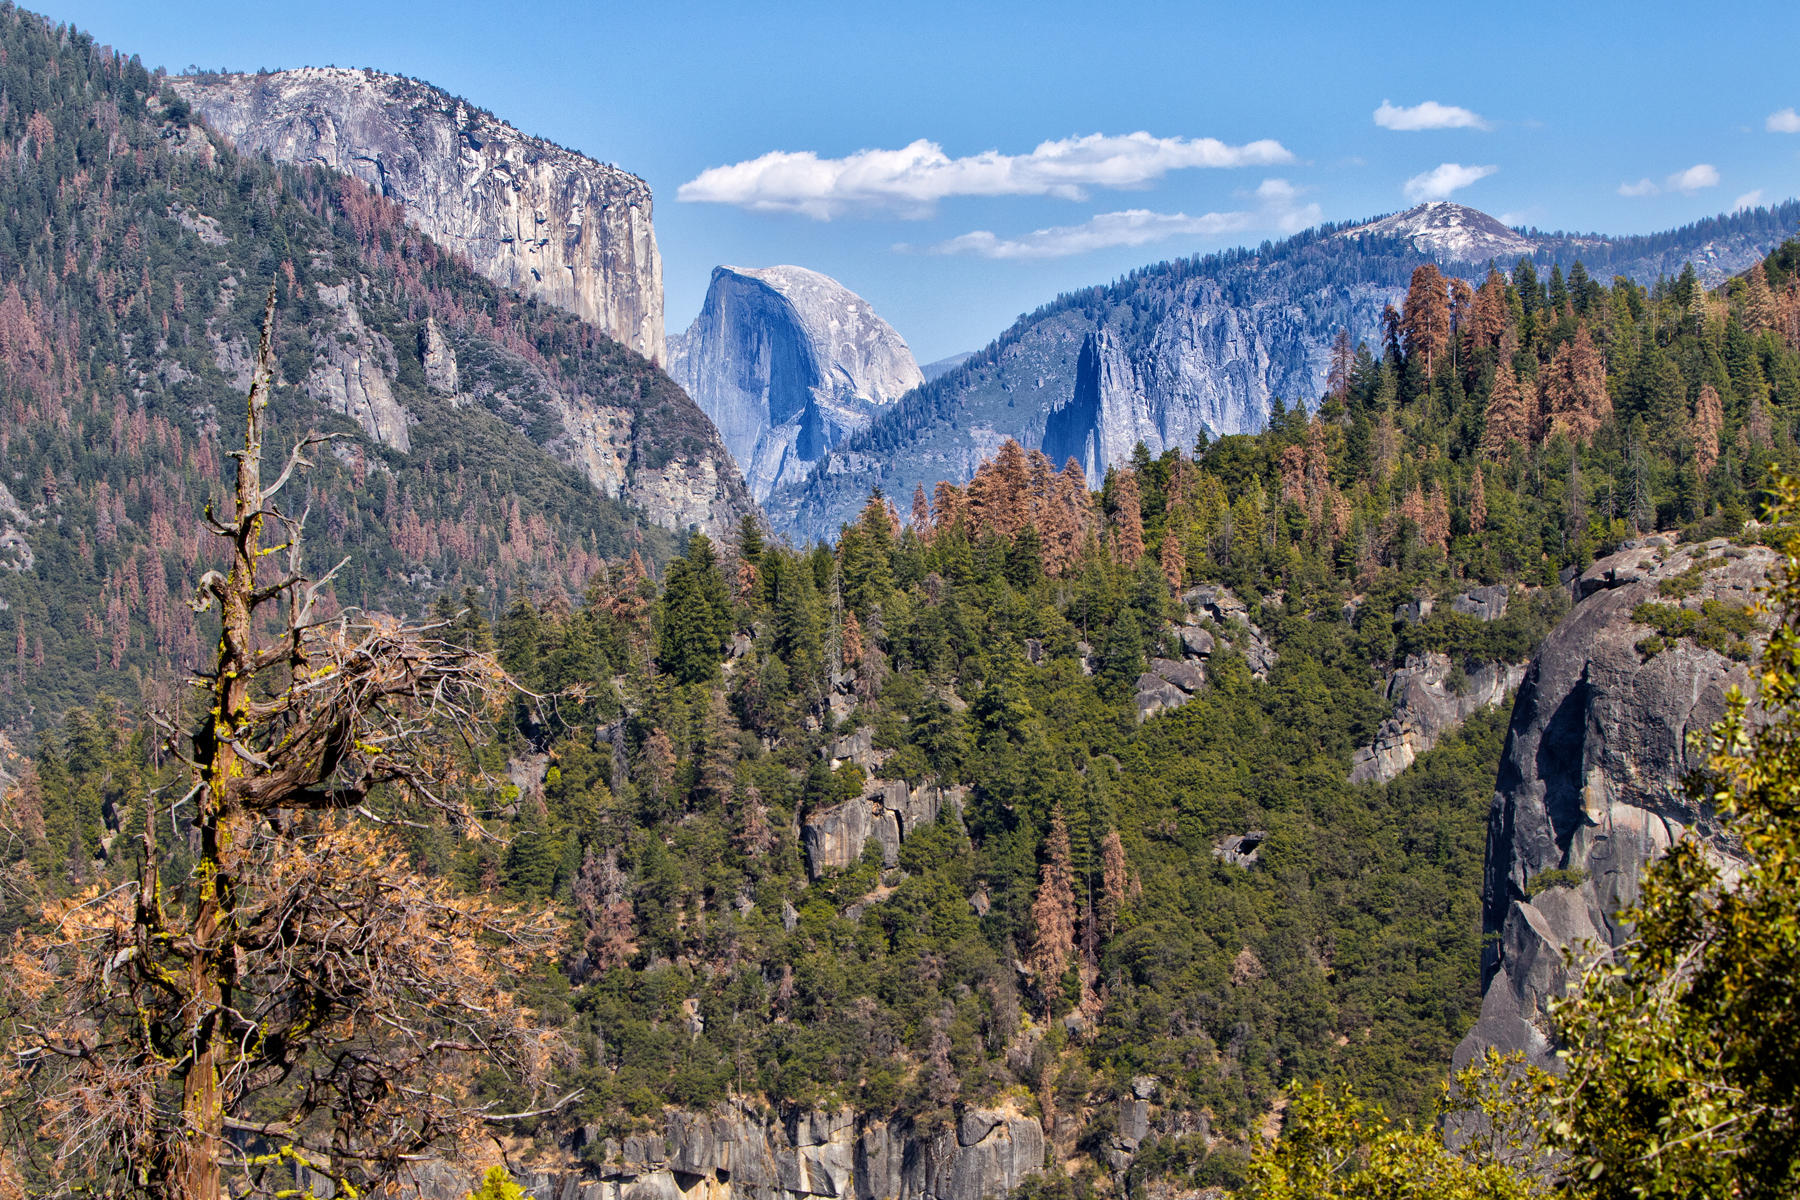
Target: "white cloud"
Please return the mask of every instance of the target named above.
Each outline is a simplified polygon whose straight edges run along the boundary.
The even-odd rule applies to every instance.
[[[1407,180],[1402,189],[1405,196],[1413,202],[1447,198],[1455,191],[1468,186],[1497,172],[1498,168],[1492,165],[1468,166],[1456,163],[1443,163],[1437,167]]]
[[[1712,164],[1701,163],[1672,174],[1665,180],[1665,185],[1669,190],[1689,193],[1717,185],[1720,181],[1720,174]]]
[[[1702,163],[1668,175],[1660,184],[1646,177],[1634,182],[1621,183],[1617,194],[1628,197],[1644,197],[1657,195],[1665,191],[1689,193],[1715,186],[1721,181],[1717,168],[1710,164]]]
[[[1202,238],[1258,230],[1274,230],[1291,233],[1321,221],[1321,208],[1315,203],[1299,204],[1299,190],[1283,179],[1268,179],[1256,189],[1257,208],[1195,215],[1135,209],[1098,214],[1081,224],[1040,229],[1016,238],[1004,239],[985,229],[968,233],[928,247],[932,254],[972,254],[993,259],[1043,259],[1064,257],[1107,248],[1145,245],[1178,237]]]
[[[1766,118],[1765,127],[1767,131],[1779,133],[1800,133],[1800,114],[1793,106],[1773,113]]]
[[[1489,123],[1477,114],[1466,108],[1428,101],[1409,107],[1395,106],[1385,99],[1373,114],[1374,124],[1387,129],[1401,131],[1414,131],[1459,128],[1489,129]]]
[[[1006,155],[995,150],[953,159],[937,143],[922,139],[898,150],[866,149],[842,158],[823,158],[812,152],[774,151],[751,160],[707,169],[677,190],[682,201],[729,204],[753,210],[800,213],[823,221],[858,211],[892,212],[909,218],[929,215],[937,201],[952,196],[1050,195],[1081,200],[1090,186],[1118,189],[1146,186],[1172,170],[1272,165],[1292,161],[1293,155],[1277,141],[1266,139],[1235,146],[1210,138],[1161,138],[1142,131],[1126,135],[1091,135],[1043,142],[1026,155]]]
[[[1764,195],[1762,189],[1754,189],[1739,196],[1733,204],[1733,211],[1737,211],[1759,207],[1764,204]]]

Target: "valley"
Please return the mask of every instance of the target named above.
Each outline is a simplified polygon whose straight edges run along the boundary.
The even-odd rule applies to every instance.
[[[1793,1194],[1793,731],[1800,689],[1800,201],[1757,203],[1651,235],[1550,234],[1436,195],[1374,220],[1313,223],[1257,245],[1164,259],[1044,302],[980,349],[924,363],[868,296],[805,263],[713,267],[693,324],[670,333],[651,184],[422,81],[361,67],[168,74],[55,20],[6,7],[0,31],[0,745],[0,1198],[404,1195],[429,1200],[1137,1200]],[[1048,141],[1031,155],[931,159],[895,222],[955,195],[1086,197],[1030,170],[1075,170],[1093,145]],[[1302,167],[1282,145],[1134,136],[1132,151]],[[775,151],[710,177],[813,186],[844,161]],[[880,191],[881,152],[852,154],[856,204]]]

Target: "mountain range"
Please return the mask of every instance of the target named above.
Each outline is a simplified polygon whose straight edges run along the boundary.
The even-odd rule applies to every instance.
[[[188,1078],[218,1086],[249,1180],[295,1194],[372,1193],[392,1167],[422,1200],[461,1200],[490,1145],[456,1147],[429,1124],[401,1161],[359,1154],[360,1099],[421,1075],[341,1017],[359,989],[291,967],[303,934],[367,960],[381,893],[540,912],[554,931],[517,980],[479,960],[501,937],[422,957],[456,960],[449,1035],[462,1056],[416,1102],[486,1104],[480,1125],[533,1194],[583,1200],[1190,1200],[1251,1193],[1277,1134],[1301,1146],[1308,1087],[1348,1087],[1427,1138],[1451,1063],[1508,1048],[1548,1065],[1558,1036],[1549,1006],[1586,943],[1626,948],[1648,868],[1686,830],[1724,863],[1746,844],[1690,783],[1703,743],[1692,740],[1752,684],[1765,616],[1752,606],[1781,561],[1761,491],[1772,470],[1794,474],[1800,428],[1800,203],[1733,214],[1649,238],[1540,233],[1444,201],[1251,248],[1158,264],[1055,300],[987,346],[922,368],[899,333],[842,283],[800,266],[718,267],[700,317],[666,339],[650,189],[411,79],[335,69],[170,79],[49,20],[0,6],[0,1194],[73,1194],[95,1178],[43,1131],[68,1117],[93,1162],[126,1161],[117,1130],[158,1123],[171,1143],[194,1129],[160,1110]],[[363,892],[248,890],[282,877],[282,853],[210,877],[195,812],[208,804],[144,707],[230,747],[245,779],[283,787],[264,750],[308,743],[276,705],[259,732],[192,705],[218,625],[188,606],[230,545],[209,531],[241,445],[257,337],[273,288],[271,459],[310,430],[326,439],[279,502],[305,515],[308,571],[338,563],[325,614],[435,615],[430,642],[497,683],[493,721],[431,760],[430,787],[461,792],[479,774],[503,788],[468,837],[400,796],[327,792],[342,748],[387,755],[341,700],[313,780],[238,828],[251,844],[307,840],[325,826],[383,820],[392,856],[319,858]],[[210,879],[235,878],[231,987],[185,1003],[153,1039],[142,998],[171,979],[163,917],[213,912]],[[204,1059],[168,1041],[198,1035],[225,1005],[298,1014],[364,1041],[303,1049],[260,1034],[257,1079],[192,1074]],[[529,1013],[543,1062],[509,1083],[504,1054],[450,1032],[472,993],[501,985]],[[72,1069],[117,1072],[86,1094],[19,1049],[42,1028]],[[299,1083],[320,1059],[355,1067],[347,1092]],[[415,730],[432,710],[413,683],[393,685],[395,710]],[[245,711],[319,686],[315,671],[289,675]],[[127,1096],[105,1090],[151,1061],[168,1075]],[[100,936],[31,940],[86,911]],[[329,1147],[335,1182],[287,1145]],[[416,995],[418,974],[351,973]],[[319,904],[317,925],[288,896],[363,897]]]
[[[1800,218],[1797,203],[1733,213],[1653,236],[1612,237],[1515,228],[1467,206],[1437,200],[1369,221],[1321,226],[1275,243],[1148,265],[1113,283],[1063,295],[1018,322],[979,352],[949,357],[921,372],[903,338],[850,289],[806,267],[717,268],[695,324],[664,344],[661,276],[649,189],[642,180],[515,129],[474,105],[420,82],[370,71],[313,68],[248,75],[197,75],[171,81],[207,122],[242,150],[348,172],[400,206],[410,224],[463,255],[486,278],[570,310],[661,365],[712,420],[772,529],[802,539],[830,537],[872,486],[903,502],[916,487],[963,480],[1009,436],[1061,463],[1074,457],[1095,486],[1141,442],[1153,453],[1262,427],[1274,402],[1312,403],[1323,390],[1334,335],[1380,346],[1383,313],[1402,299],[1413,268],[1427,261],[1477,282],[1489,264],[1529,259],[1544,271],[1582,265],[1591,278],[1653,282],[1692,264],[1702,282],[1715,283],[1767,252]]]
[[[1513,229],[1474,209],[1439,200],[1369,222],[1321,226],[1277,243],[1149,265],[1118,281],[1067,294],[1022,318],[982,350],[888,406],[824,457],[803,482],[779,488],[763,502],[772,525],[803,538],[827,538],[857,509],[872,486],[903,504],[917,487],[966,478],[1010,436],[1060,462],[1075,457],[1094,486],[1141,441],[1153,453],[1192,446],[1202,432],[1212,438],[1262,429],[1274,401],[1312,404],[1324,391],[1331,342],[1339,330],[1380,349],[1383,311],[1403,300],[1413,269],[1427,261],[1478,283],[1492,260],[1506,266],[1525,256],[1544,270],[1568,270],[1579,261],[1596,280],[1622,276],[1647,284],[1692,266],[1711,285],[1763,256],[1800,222],[1800,201],[1724,215],[1661,234],[1614,238]]]

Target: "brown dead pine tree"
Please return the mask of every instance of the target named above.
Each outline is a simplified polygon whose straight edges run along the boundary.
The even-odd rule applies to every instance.
[[[196,609],[217,605],[222,623],[215,666],[195,682],[204,712],[197,729],[170,738],[191,772],[191,788],[170,812],[151,803],[137,878],[111,881],[42,908],[40,925],[17,934],[0,964],[0,1097],[17,1163],[37,1193],[218,1200],[223,1196],[292,1194],[309,1171],[328,1177],[343,1195],[395,1181],[415,1158],[445,1151],[502,1116],[472,1093],[477,1068],[499,1067],[535,1090],[560,1046],[507,986],[553,949],[555,918],[504,910],[416,872],[391,828],[397,821],[446,821],[477,834],[467,750],[504,697],[507,681],[491,657],[456,645],[436,629],[348,611],[320,619],[317,604],[334,571],[312,581],[300,574],[301,523],[273,504],[318,438],[302,439],[273,483],[262,480],[263,441],[272,374],[275,289],[270,289],[229,520],[208,522],[232,546],[230,571],[203,576]],[[179,873],[159,853],[157,827],[186,817],[194,863]]]

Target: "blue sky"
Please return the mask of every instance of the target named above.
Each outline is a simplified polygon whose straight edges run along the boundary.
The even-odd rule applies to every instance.
[[[1800,194],[1800,4],[1406,4],[1357,8],[1323,4],[869,3],[422,3],[406,0],[243,5],[206,0],[72,0],[45,10],[158,67],[368,66],[420,77],[476,102],[516,125],[640,174],[653,185],[671,332],[697,313],[712,266],[796,263],[829,273],[868,298],[926,360],[983,345],[1015,317],[1056,295],[1160,259],[1278,236],[1303,222],[1360,218],[1407,207],[1413,197],[1442,193],[1515,223],[1622,234],[1668,228],[1758,197],[1767,203]]]

